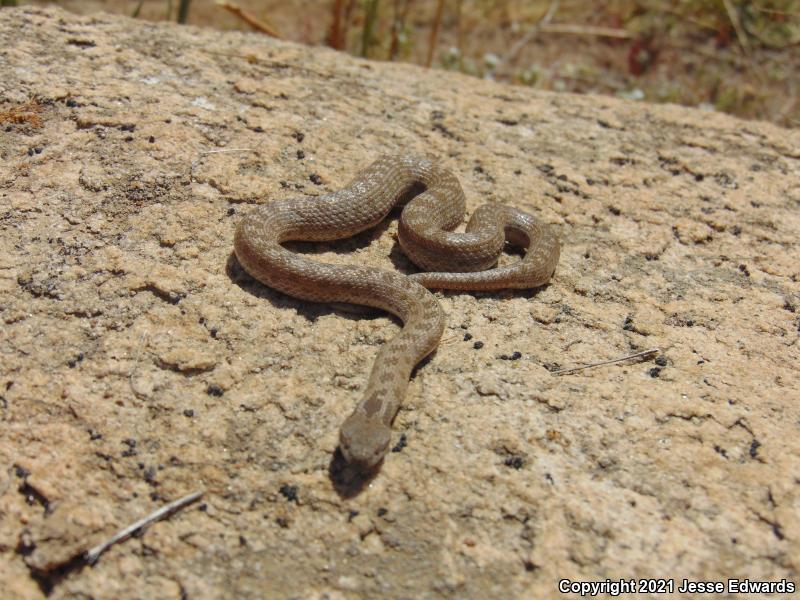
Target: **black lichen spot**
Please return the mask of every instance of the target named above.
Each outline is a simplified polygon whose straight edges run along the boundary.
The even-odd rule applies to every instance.
[[[751,443],[749,450],[749,454],[751,458],[755,459],[758,458],[758,450],[761,445],[761,443],[756,439],[754,439]]]
[[[469,333],[465,333],[465,334],[463,338],[464,341],[468,341],[472,340],[473,336]]]
[[[723,187],[731,189],[738,189],[738,184],[730,174],[722,172],[724,173],[718,173],[714,175],[715,182]]]
[[[285,484],[280,487],[279,491],[288,501],[292,501],[298,504],[298,496],[297,494],[298,490],[298,486]]]
[[[322,178],[317,174],[312,174],[309,176],[309,180],[316,185],[321,185],[322,183]]]
[[[511,356],[510,359],[511,360],[519,360],[522,356],[522,354],[518,351],[514,351]]]
[[[625,157],[614,157],[608,160],[613,164],[620,166],[633,165],[636,161],[633,159]]]
[[[77,102],[73,99],[72,100],[71,98],[66,100],[66,106],[70,108],[74,108],[78,106]]]
[[[726,450],[718,445],[714,445],[714,450],[724,458],[728,459],[728,455]]]
[[[608,210],[609,210],[609,212],[616,216],[618,216],[621,214],[621,210],[618,208],[614,206],[610,206]]]
[[[121,453],[123,457],[131,457],[137,455],[138,453],[136,449],[136,440],[132,438],[127,438],[123,440],[123,444],[129,447]]]
[[[75,368],[78,363],[84,360],[84,353],[79,353],[76,357],[72,358],[67,361],[67,365],[71,368]]]
[[[302,143],[305,137],[303,133],[298,131],[295,131],[292,135],[292,136],[298,143]]]
[[[305,158],[305,152],[302,150],[297,150],[296,154],[297,158],[297,159],[301,160]]]
[[[96,46],[96,42],[92,40],[86,39],[81,39],[71,38],[67,40],[67,44],[76,46],[82,48],[91,48]]]
[[[750,277],[750,273],[746,265],[741,263],[738,267],[739,271],[743,273],[746,277]]]
[[[661,367],[654,367],[650,369],[649,368],[648,374],[653,378],[658,378],[662,369]]]
[[[206,393],[211,396],[220,397],[224,394],[224,390],[219,386],[215,384],[211,384],[206,388]]]
[[[36,548],[36,544],[28,532],[24,531],[20,538],[16,548],[16,552],[22,556],[28,556],[33,553]]]
[[[397,453],[402,451],[402,449],[406,447],[407,443],[407,439],[406,434],[401,434],[401,435],[397,443],[391,450],[392,452]]]
[[[377,511],[377,516],[381,517],[385,516],[388,512],[388,509],[384,508],[385,507],[380,507]]]
[[[484,344],[482,341],[477,341],[473,343],[473,348],[477,350],[483,348]]]
[[[457,139],[457,136],[451,131],[443,124],[438,122],[433,124],[432,130],[440,132],[444,137],[451,139]]]
[[[102,439],[103,435],[93,429],[89,429],[88,432],[90,436],[90,441],[96,441],[100,439]]]
[[[665,356],[662,355],[657,357],[654,361],[656,365],[663,367],[667,366],[667,360]]]
[[[631,316],[627,316],[625,320],[623,325],[623,329],[627,331],[633,331],[634,329],[633,323],[633,319]]]
[[[155,142],[155,137],[151,135],[148,139],[148,142],[152,144],[153,143]]]
[[[195,414],[193,409],[186,409],[184,410],[183,411],[183,415],[186,417],[190,417],[188,418],[194,417],[194,413]]]
[[[514,455],[516,456],[511,456],[507,457],[504,461],[505,466],[511,467],[517,470],[521,469],[524,465],[524,460],[522,457]]]
[[[230,207],[227,212],[227,216],[231,216],[235,215],[236,212],[235,208],[231,207]]]
[[[157,472],[155,468],[151,466],[146,468],[143,473],[144,480],[149,484],[153,486],[157,486],[159,484],[156,480],[156,474]]]

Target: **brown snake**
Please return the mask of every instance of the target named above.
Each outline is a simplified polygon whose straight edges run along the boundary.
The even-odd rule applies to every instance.
[[[340,448],[346,461],[365,468],[376,466],[388,451],[391,435],[391,424],[404,397],[413,366],[436,348],[445,328],[445,317],[435,297],[425,288],[471,290],[536,287],[550,280],[560,255],[559,243],[552,230],[529,214],[504,204],[483,204],[471,217],[463,234],[451,231],[463,221],[466,200],[455,174],[424,157],[385,155],[361,172],[344,188],[317,198],[305,197],[274,201],[253,209],[237,226],[234,241],[235,254],[245,270],[263,284],[299,299],[321,302],[343,302],[376,307],[398,316],[405,323],[400,333],[379,349],[363,398],[340,429]],[[367,266],[344,266],[319,263],[285,249],[280,243],[291,240],[322,241],[348,237],[380,223],[395,205],[417,193],[402,210],[398,232],[399,243],[411,261],[427,271],[408,276]],[[524,258],[510,265],[494,268],[506,241],[525,249]]]

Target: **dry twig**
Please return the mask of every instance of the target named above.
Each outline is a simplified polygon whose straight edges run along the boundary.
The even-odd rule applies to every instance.
[[[589,364],[571,368],[554,371],[551,373],[558,376],[576,371],[595,367],[620,362],[627,360],[651,355],[659,351],[659,348],[653,348],[638,353],[618,358]]]
[[[522,49],[525,46],[532,41],[544,26],[548,25],[558,10],[559,4],[559,0],[552,0],[545,15],[535,24],[534,24],[526,34],[512,46],[506,54],[500,58],[500,59],[491,71],[490,75],[492,75],[504,65],[513,60]]]
[[[334,0],[331,8],[332,18],[331,25],[326,36],[326,42],[329,47],[338,50],[342,50],[344,46],[343,41],[343,29],[344,31],[342,20],[343,14],[343,0]]]
[[[136,355],[134,359],[134,363],[128,376],[130,389],[138,399],[147,399],[146,395],[137,390],[134,381],[134,377],[137,370],[142,349],[145,344],[149,334],[149,331],[143,331],[140,337],[136,352]]]
[[[332,22],[326,37],[326,43],[331,47],[337,50],[345,50],[347,45],[347,39],[351,16],[356,0],[346,0],[347,4],[343,4],[344,0],[334,0],[332,7]]]
[[[283,36],[270,24],[266,21],[257,19],[244,11],[237,5],[226,0],[217,0],[216,4],[220,7],[228,11],[245,22],[258,31],[275,38],[282,39]]]
[[[438,0],[436,11],[429,39],[428,51],[426,61],[426,67],[430,68],[432,63],[434,51],[443,12],[444,4],[444,0]]]
[[[123,529],[109,539],[85,552],[84,558],[88,564],[92,565],[99,559],[100,555],[113,545],[127,539],[150,524],[163,519],[194,502],[201,498],[204,493],[203,491],[197,491],[172,502],[151,513],[151,514]]]
[[[406,0],[400,8],[400,0],[395,0],[394,5],[394,14],[391,29],[391,40],[389,52],[389,60],[393,61],[397,58],[400,48],[400,36],[406,27],[406,23],[409,11],[413,0]]]
[[[735,31],[740,44],[745,52],[748,52],[749,46],[747,36],[742,26],[740,16],[732,4],[730,0],[723,0],[723,4],[726,10],[729,19]]]
[[[635,35],[623,29],[593,26],[586,26],[567,24],[542,24],[538,30],[544,33],[584,35],[602,37],[609,37],[621,39],[632,39]]]

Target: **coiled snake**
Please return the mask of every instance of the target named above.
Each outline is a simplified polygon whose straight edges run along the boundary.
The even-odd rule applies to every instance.
[[[363,398],[340,428],[340,450],[347,461],[365,469],[377,465],[390,448],[391,424],[405,394],[412,368],[436,347],[444,331],[445,317],[435,297],[426,289],[487,290],[506,288],[532,288],[546,283],[554,272],[560,253],[559,243],[551,229],[526,212],[501,204],[484,204],[473,214],[463,234],[451,231],[463,221],[466,200],[455,174],[425,158],[411,155],[385,155],[361,172],[344,188],[317,198],[305,197],[274,201],[254,209],[237,225],[234,241],[235,256],[246,271],[263,284],[299,299],[321,302],[343,302],[376,307],[398,316],[405,323],[400,333],[379,349]],[[366,266],[344,266],[320,263],[286,250],[280,243],[291,240],[324,241],[348,237],[380,223],[394,206],[419,191],[403,208],[398,231],[399,244],[411,260],[427,272],[407,275]],[[525,249],[524,258],[507,266],[494,267],[506,241]]]

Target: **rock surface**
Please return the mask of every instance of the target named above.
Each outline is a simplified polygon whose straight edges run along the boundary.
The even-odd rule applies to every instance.
[[[0,319],[0,588],[3,597],[194,598],[231,597],[555,597],[559,578],[584,581],[639,577],[798,580],[800,549],[800,311],[800,133],[676,106],[651,106],[607,98],[546,94],[403,65],[379,64],[247,34],[213,32],[106,16],[77,17],[56,9],[1,9],[0,14]],[[504,201],[533,212],[558,229],[564,249],[552,284],[532,293],[438,294],[450,322],[438,352],[417,371],[394,427],[398,444],[374,479],[349,479],[334,459],[338,427],[358,399],[377,349],[399,326],[386,316],[363,316],[282,296],[247,278],[232,256],[232,229],[250,205],[296,194],[320,194],[336,189],[382,152],[423,152],[455,170],[467,192],[470,210],[487,201]],[[411,271],[392,237],[397,220],[345,242],[293,246],[323,261],[367,263]],[[80,553],[166,503],[196,490],[206,490],[202,500],[111,549],[91,568],[80,561]],[[622,356],[658,347],[651,357],[556,376],[553,370]]]

